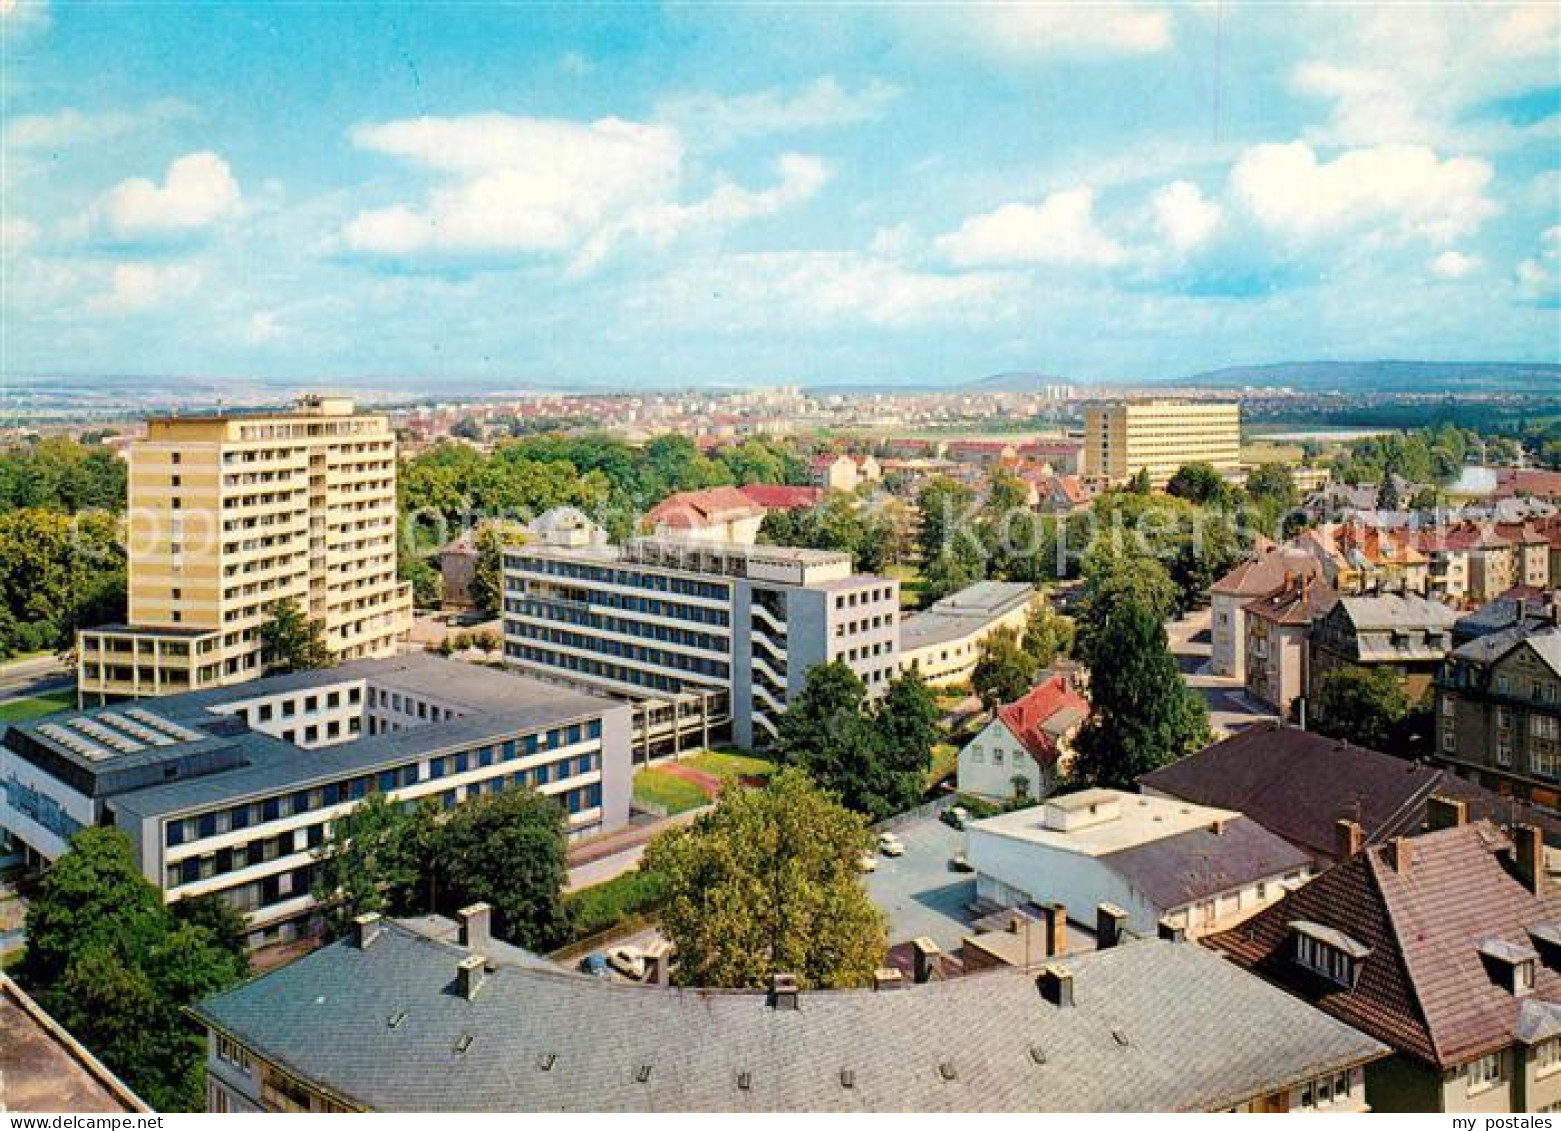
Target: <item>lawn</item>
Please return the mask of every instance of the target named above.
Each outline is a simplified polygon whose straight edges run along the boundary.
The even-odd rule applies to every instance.
[[[565,895],[564,901],[572,916],[573,938],[578,941],[619,926],[630,920],[646,917],[660,906],[664,896],[664,878],[658,873],[635,869],[603,883]]]
[[[633,798],[636,803],[654,806],[665,810],[668,815],[699,807],[710,803],[710,799],[700,787],[694,783],[675,776],[658,767],[648,767],[638,771],[634,777]]]
[[[76,707],[76,696],[74,691],[62,690],[50,692],[37,696],[14,699],[0,704],[0,723],[18,723]]]
[[[746,777],[767,778],[774,774],[778,768],[773,761],[742,753],[709,750],[681,759],[683,763],[693,768],[722,777],[734,775],[740,778]]]
[[[938,743],[932,749],[932,761],[926,776],[926,789],[930,791],[947,778],[951,777],[957,772],[959,748],[950,743]]]

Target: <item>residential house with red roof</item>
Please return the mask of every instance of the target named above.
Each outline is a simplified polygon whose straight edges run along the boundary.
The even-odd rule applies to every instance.
[[[700,490],[679,492],[670,495],[649,512],[648,520],[657,536],[732,542],[744,545],[754,544],[766,510],[736,487],[722,486]]]
[[[1037,685],[1023,697],[999,708],[993,720],[960,751],[958,770],[959,791],[991,799],[1045,798],[1055,789],[1058,778],[1067,768],[1073,756],[1071,741],[1089,714],[1089,705],[1065,675],[1054,675]]]
[[[1211,587],[1211,666],[1216,675],[1245,679],[1247,626],[1245,608],[1251,601],[1277,593],[1294,577],[1316,577],[1320,582],[1325,580],[1323,562],[1309,549],[1293,546],[1274,546],[1270,543],[1234,567]]]
[[[1454,804],[1450,827],[1365,848],[1235,928],[1203,940],[1232,961],[1331,1015],[1393,1047],[1396,1055],[1366,1067],[1366,1101],[1377,1111],[1474,1113],[1543,1112],[1561,1107],[1561,906],[1541,835],[1533,826],[1515,826],[1510,835],[1487,821],[1468,822]]]
[[[1339,597],[1315,572],[1288,574],[1280,590],[1254,599],[1242,607],[1246,629],[1245,656],[1245,687],[1250,696],[1272,708],[1281,718],[1290,718],[1295,704],[1304,695],[1309,684],[1309,640],[1314,622],[1327,613]]]

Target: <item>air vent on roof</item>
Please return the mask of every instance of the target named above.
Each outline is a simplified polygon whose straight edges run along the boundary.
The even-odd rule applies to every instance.
[[[957,1070],[952,1062],[944,1061],[939,1066],[939,1072],[941,1077],[947,1081],[952,1081],[957,1079]]]
[[[474,1038],[472,1034],[468,1033],[463,1033],[456,1041],[452,1050],[458,1054],[464,1054],[469,1048],[473,1042]]]
[[[643,1084],[647,1082],[651,1073],[652,1066],[648,1064],[642,1064],[637,1070],[635,1076],[636,1081]]]
[[[842,1069],[840,1072],[840,1082],[842,1087],[849,1089],[854,1087],[855,1079],[854,1071],[850,1069]]]
[[[538,1056],[537,1061],[537,1066],[540,1071],[550,1071],[556,1061],[556,1053],[548,1052]]]
[[[406,1010],[399,1010],[390,1015],[387,1020],[388,1027],[393,1030],[399,1027],[405,1019],[407,1015]]]
[[[1130,1040],[1123,1030],[1119,1029],[1113,1029],[1112,1034],[1114,1039],[1117,1044],[1122,1047],[1130,1047]]]
[[[1032,1045],[1029,1050],[1029,1054],[1033,1062],[1038,1065],[1044,1065],[1047,1061],[1045,1050],[1039,1045]]]
[[[736,1085],[739,1090],[747,1091],[751,1089],[752,1079],[751,1073],[744,1071],[737,1074],[736,1081]]]

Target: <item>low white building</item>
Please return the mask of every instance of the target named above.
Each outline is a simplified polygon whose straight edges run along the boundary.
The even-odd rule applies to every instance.
[[[1004,906],[1056,903],[1089,913],[1104,902],[1127,910],[1131,930],[1152,934],[1162,918],[1196,935],[1227,928],[1274,901],[1313,874],[1311,857],[1238,812],[1107,789],[1090,789],[972,823],[966,829],[966,856],[977,875],[977,896]]]
[[[1089,705],[1071,686],[1066,677],[1057,674],[1042,682],[1019,700],[1000,707],[992,721],[959,752],[958,787],[961,792],[998,800],[1047,797],[1055,788],[1059,775],[1066,772],[1073,756],[1071,740],[1089,714]]]
[[[928,686],[943,687],[961,684],[969,680],[980,657],[981,644],[993,633],[1005,627],[1021,632],[1031,607],[1044,598],[1032,585],[1021,582],[982,581],[951,594],[900,622],[900,653],[902,670],[915,666]]]

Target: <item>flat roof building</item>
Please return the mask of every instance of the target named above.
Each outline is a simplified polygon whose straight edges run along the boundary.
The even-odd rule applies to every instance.
[[[520,670],[640,701],[698,699],[707,725],[729,730],[739,746],[764,746],[774,742],[787,701],[801,690],[811,666],[836,660],[849,664],[874,695],[882,693],[899,667],[898,581],[853,573],[850,555],[820,550],[682,539],[635,538],[620,546],[551,545],[546,541],[507,548],[504,557],[504,627],[506,660]]]
[[[95,627],[78,634],[78,687],[82,703],[167,695],[243,682],[263,674],[260,628],[277,602],[292,602],[306,618],[321,623],[328,648],[340,660],[390,655],[411,630],[411,586],[397,577],[396,439],[385,415],[357,413],[350,399],[303,397],[290,411],[151,419],[145,437],[130,445],[128,487],[128,623]]]
[[[979,658],[981,642],[1001,627],[1021,631],[1031,607],[1042,597],[1032,584],[1020,582],[982,581],[943,598],[925,610],[907,617],[900,625],[900,664],[905,670],[915,666],[929,686],[947,686],[968,680]]]
[[[149,705],[119,706],[58,715],[9,727],[0,743],[0,827],[20,841],[32,859],[55,860],[79,828],[112,823],[129,835],[141,872],[170,899],[216,892],[246,916],[256,945],[295,935],[311,910],[312,853],[326,838],[330,822],[376,791],[403,802],[430,799],[446,805],[525,785],[556,798],[566,811],[570,835],[578,837],[626,825],[631,787],[629,708],[611,700],[474,665],[417,654],[265,679],[239,687],[171,696]]]
[[[1179,468],[1192,462],[1206,462],[1225,475],[1235,475],[1240,469],[1240,404],[1233,402],[1155,400],[1132,400],[1096,406],[1085,411],[1084,475],[1116,484],[1146,470],[1154,488],[1163,488]]]

